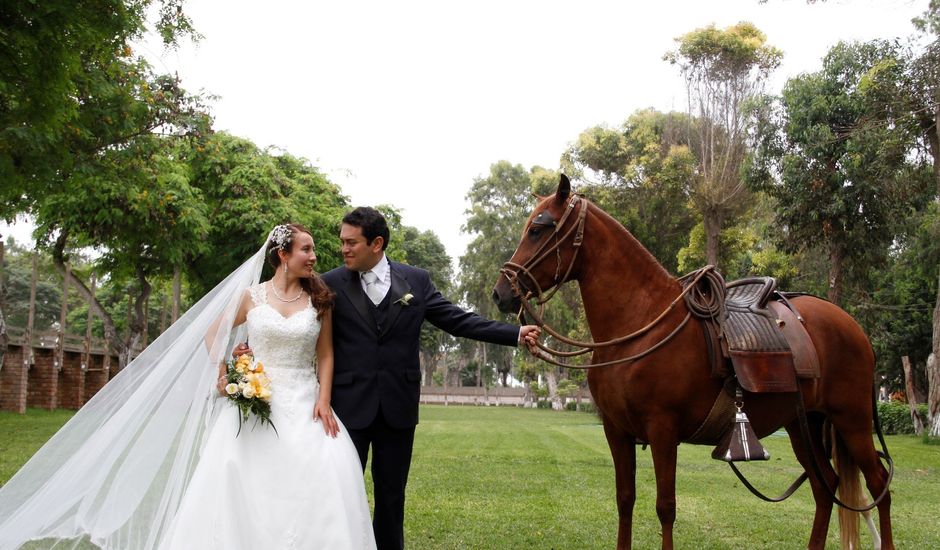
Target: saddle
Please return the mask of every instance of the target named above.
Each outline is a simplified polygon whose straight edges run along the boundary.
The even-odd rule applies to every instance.
[[[719,444],[712,457],[731,462],[743,460],[766,460],[769,456],[760,445],[740,407],[741,389],[754,393],[797,392],[799,379],[820,377],[818,357],[802,319],[787,298],[795,295],[777,291],[777,281],[771,277],[748,278],[727,283],[713,270],[704,277],[696,276],[682,279],[698,286],[685,295],[690,310],[703,324],[713,377],[724,380],[725,384],[707,417],[688,442],[702,444]]]
[[[797,380],[801,378],[819,378],[819,358],[799,315],[783,293],[778,293],[776,280],[770,276],[737,280],[726,285],[725,317],[720,330],[732,366],[741,386],[746,390],[753,393],[797,391]]]

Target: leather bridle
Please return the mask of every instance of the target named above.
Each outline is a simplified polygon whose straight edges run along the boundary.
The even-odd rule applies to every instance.
[[[518,314],[521,324],[526,324],[526,314],[533,319],[534,323],[555,339],[563,343],[580,349],[572,351],[562,351],[549,348],[539,341],[535,344],[539,351],[537,355],[542,360],[561,367],[576,369],[587,369],[612,365],[637,360],[657,350],[671,340],[688,322],[692,314],[688,312],[683,320],[664,338],[642,352],[614,360],[586,365],[574,365],[558,361],[553,357],[573,357],[582,355],[599,348],[621,344],[639,337],[650,331],[696,287],[696,283],[714,270],[714,266],[707,266],[687,275],[683,279],[691,279],[682,291],[660,315],[644,327],[630,334],[603,342],[590,342],[574,340],[559,333],[546,324],[543,319],[545,305],[571,273],[583,242],[589,202],[576,193],[568,202],[560,219],[556,222],[543,212],[532,221],[532,225],[553,226],[552,233],[523,264],[507,261],[499,272],[506,277],[514,294],[520,298],[521,305]],[[556,257],[556,269],[552,288],[545,294],[531,271],[553,253]],[[562,276],[561,248],[570,236],[573,251],[567,268]],[[576,220],[565,230],[566,222],[573,216],[577,211]],[[535,298],[537,310],[529,302]],[[524,275],[526,282],[520,281],[520,274]]]

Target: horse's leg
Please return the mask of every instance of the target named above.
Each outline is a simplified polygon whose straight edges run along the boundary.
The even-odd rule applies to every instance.
[[[848,452],[865,479],[871,498],[877,498],[884,491],[888,481],[888,474],[878,457],[869,428],[865,429],[857,429],[858,422],[843,422],[833,419],[833,423]],[[894,548],[890,514],[891,498],[890,492],[886,492],[878,506],[881,548],[885,550]]]
[[[656,510],[661,524],[662,534],[662,550],[673,550],[673,529],[676,516],[676,493],[675,489],[676,475],[677,451],[678,442],[675,437],[670,437],[666,434],[657,433],[651,438],[650,445],[651,453],[653,458],[657,489]]]
[[[621,433],[604,419],[603,424],[605,433],[611,452],[615,469],[616,499],[619,519],[618,530],[617,550],[630,550],[632,543],[632,517],[636,494],[635,487],[636,447],[636,441],[634,437]]]
[[[817,477],[811,461],[815,460],[826,479],[828,487],[835,487],[837,480],[833,471],[827,466],[829,461],[822,444],[822,419],[811,415],[807,419],[809,426],[811,441],[807,442],[802,435],[798,418],[785,425],[796,458],[809,476],[809,480],[815,503],[815,513],[810,538],[806,548],[811,549],[824,549],[829,528],[833,505],[832,497]]]

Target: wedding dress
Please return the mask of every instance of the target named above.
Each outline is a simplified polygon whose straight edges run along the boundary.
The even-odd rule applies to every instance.
[[[319,324],[312,306],[286,319],[268,304],[258,283],[265,260],[265,246],[195,304],[92,397],[0,490],[0,550],[33,549],[53,550],[262,549],[353,549],[374,547],[359,459],[344,428],[336,439],[326,436],[321,424],[312,422],[312,413],[318,390],[313,365]],[[247,423],[239,435],[236,409],[215,389],[219,363],[230,357],[234,344],[245,341],[247,328],[255,357],[263,363],[272,381],[272,418],[279,436],[269,426]],[[232,328],[246,288],[251,288],[254,304],[246,323]]]
[[[335,439],[327,435],[320,423],[315,423],[312,415],[319,389],[313,366],[320,325],[310,301],[304,310],[285,317],[268,304],[264,282],[249,289],[254,306],[247,314],[248,337],[255,359],[261,363],[272,384],[271,420],[276,430],[261,424],[251,427],[251,418],[239,433],[236,409],[219,419],[211,431],[166,543],[160,548],[175,549],[341,549],[375,548],[360,462],[354,445],[340,422],[340,432]]]

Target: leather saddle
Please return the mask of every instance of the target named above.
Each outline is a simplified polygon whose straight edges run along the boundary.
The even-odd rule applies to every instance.
[[[797,392],[798,379],[820,377],[819,363],[815,348],[798,313],[782,292],[777,292],[777,281],[770,276],[737,280],[726,284],[726,293],[723,310],[713,319],[703,319],[706,325],[711,324],[706,333],[711,341],[709,346],[713,351],[713,376],[724,378],[731,374],[727,369],[728,359],[741,387],[750,393]],[[719,350],[723,361],[715,365]]]

